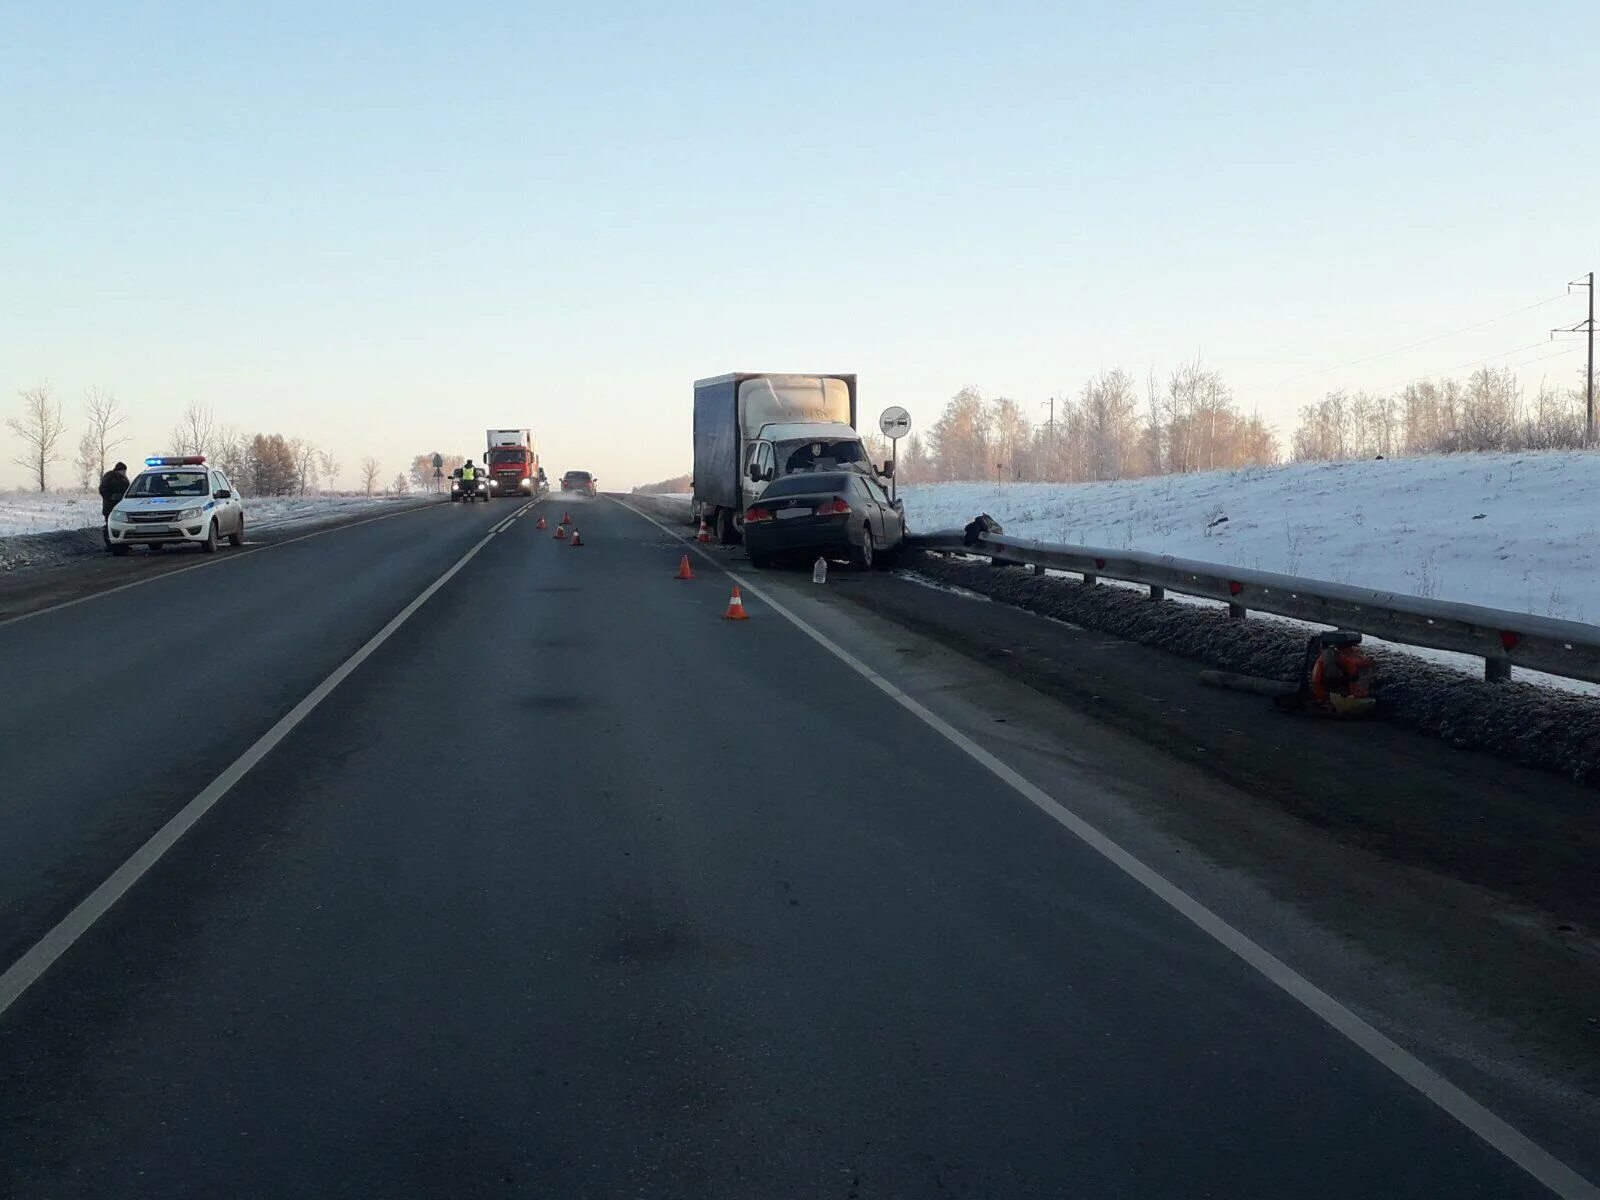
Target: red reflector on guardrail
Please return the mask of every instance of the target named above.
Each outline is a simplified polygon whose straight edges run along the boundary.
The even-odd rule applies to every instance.
[[[1514,632],[1508,631],[1499,631],[1499,639],[1505,650],[1509,651],[1515,648],[1520,642],[1520,635]]]
[[[1237,581],[1229,581],[1228,587],[1231,595],[1239,595],[1243,589],[1243,585]]]

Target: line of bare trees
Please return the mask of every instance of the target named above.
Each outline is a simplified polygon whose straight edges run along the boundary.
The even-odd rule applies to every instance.
[[[51,465],[63,461],[68,424],[61,402],[48,382],[19,392],[21,407],[19,413],[6,419],[6,426],[22,444],[22,450],[11,461],[27,470],[32,482],[41,492],[47,490]],[[114,394],[98,387],[88,387],[83,396],[86,427],[79,440],[73,464],[82,487],[91,487],[105,470],[114,452],[128,440],[120,431],[128,418]]]
[[[1301,408],[1291,444],[1291,456],[1295,461],[1334,460],[1475,451],[1505,451],[1582,448],[1584,441],[1585,399],[1578,387],[1560,389],[1543,382],[1530,397],[1511,369],[1484,367],[1465,380],[1449,379],[1408,384],[1399,394],[1335,391]]]
[[[218,423],[211,407],[191,402],[171,430],[164,450],[173,454],[205,454],[247,495],[288,495],[335,488],[342,468],[334,455],[302,437],[238,432]],[[28,471],[32,484],[42,491],[48,490],[51,467],[65,460],[69,424],[62,404],[49,383],[20,391],[21,412],[6,419],[6,426],[23,446],[13,461]],[[113,460],[116,452],[130,440],[124,431],[129,416],[114,392],[91,385],[83,394],[84,427],[72,464],[78,486],[91,491]],[[362,463],[361,478],[370,496],[381,469],[373,458]]]
[[[1276,462],[1280,454],[1274,431],[1257,415],[1244,415],[1220,374],[1197,361],[1178,368],[1163,380],[1151,373],[1142,394],[1131,375],[1119,369],[1101,373],[1084,384],[1077,396],[1057,401],[1050,421],[1038,422],[1020,402],[1007,398],[988,399],[971,386],[953,396],[925,439],[916,433],[903,440],[896,469],[901,481],[1005,479],[1073,482],[1189,472]],[[883,446],[873,443],[873,457],[882,457]]]
[[[342,468],[335,456],[303,437],[289,437],[279,433],[240,432],[218,423],[210,407],[192,402],[183,412],[167,437],[169,452],[179,454],[203,454],[218,466],[245,495],[265,496],[300,495],[336,487]]]

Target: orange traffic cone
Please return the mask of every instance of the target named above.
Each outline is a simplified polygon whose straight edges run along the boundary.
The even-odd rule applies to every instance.
[[[572,524],[572,520],[569,513],[564,512],[560,525],[567,526]]]
[[[728,608],[724,615],[725,620],[748,620],[749,618],[744,608],[739,588],[736,584],[733,588]]]
[[[692,580],[694,577],[688,554],[684,554],[681,559],[675,578],[682,580]]]
[[[702,544],[707,544],[711,542],[711,535],[703,516],[700,521],[696,541]]]
[[[546,530],[548,527],[546,518],[542,515],[541,515],[538,520],[536,528],[541,531]]]
[[[557,540],[566,540],[566,531],[564,526],[558,525],[553,536]]]
[[[583,545],[580,533],[574,528],[572,532],[570,544],[574,549]]]

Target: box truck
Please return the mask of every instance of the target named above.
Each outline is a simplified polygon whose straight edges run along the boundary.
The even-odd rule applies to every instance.
[[[850,468],[875,473],[856,427],[858,382],[854,374],[731,373],[694,382],[693,463],[693,504],[696,520],[705,520],[724,544],[741,541],[744,512],[773,479],[802,470]]]

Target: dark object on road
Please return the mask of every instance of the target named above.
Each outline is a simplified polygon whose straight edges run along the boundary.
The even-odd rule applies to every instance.
[[[998,535],[1003,533],[1003,527],[988,514],[981,514],[964,527],[964,544],[968,546],[978,546],[982,534],[994,534]]]
[[[1338,630],[1314,634],[1308,641],[1297,681],[1287,682],[1219,671],[1203,671],[1199,679],[1211,686],[1268,696],[1280,707],[1290,711],[1308,711],[1327,716],[1343,718],[1371,716],[1377,703],[1372,695],[1375,682],[1375,668],[1372,659],[1359,649],[1363,636],[1358,632]]]
[[[862,569],[885,564],[900,553],[904,539],[903,503],[890,499],[878,481],[856,471],[790,474],[771,483],[744,515],[744,532],[751,564],[761,569],[781,555],[796,554],[811,560],[818,554],[848,557]]]

